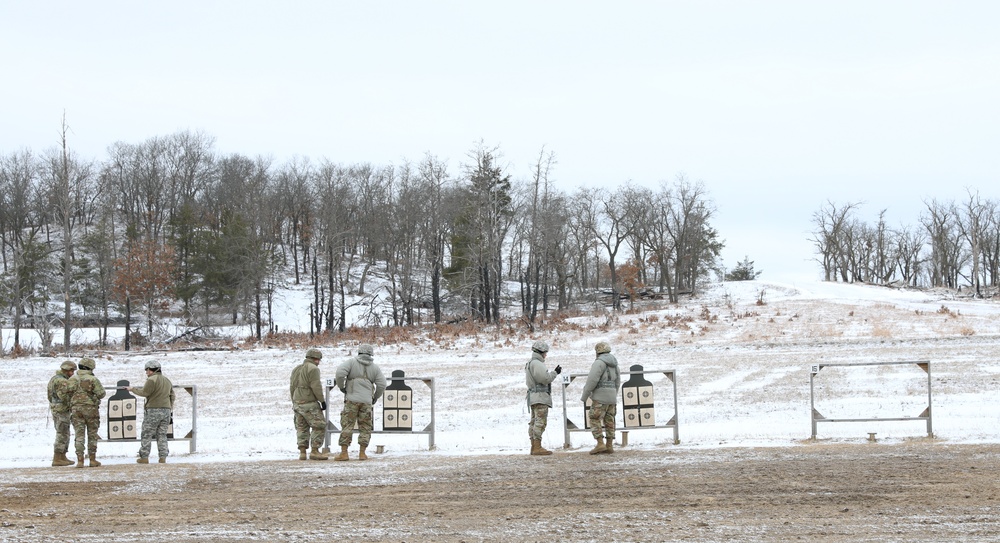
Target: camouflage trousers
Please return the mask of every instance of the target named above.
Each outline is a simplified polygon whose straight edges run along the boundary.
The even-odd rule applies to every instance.
[[[341,433],[338,442],[340,446],[349,446],[352,441],[354,427],[356,422],[359,430],[358,444],[362,446],[367,446],[370,441],[373,428],[373,405],[364,403],[345,400],[344,408],[341,414]]]
[[[69,443],[71,422],[71,417],[69,412],[60,412],[52,411],[52,414],[56,435],[54,446],[54,453],[66,453],[69,447]]]
[[[531,418],[529,424],[529,438],[532,440],[541,440],[544,432],[547,426],[547,418],[549,407],[544,404],[535,404],[530,407],[531,413]]]
[[[317,403],[313,402],[302,404],[297,404],[293,405],[294,417],[294,424],[296,431],[297,444],[299,449],[312,447],[318,449],[324,446],[327,426],[325,416]]]
[[[614,441],[615,429],[616,404],[604,404],[597,402],[593,402],[588,416],[590,428],[595,439],[602,437],[602,429],[605,438],[610,441]]]
[[[86,453],[91,455],[96,454],[97,448],[97,443],[100,438],[98,434],[100,422],[99,406],[83,406],[81,407],[74,407],[71,415],[71,419],[75,436],[75,447],[77,456],[82,456]]]
[[[145,408],[141,432],[141,444],[139,452],[139,456],[143,458],[148,458],[151,450],[152,440],[156,439],[159,459],[168,457],[168,430],[171,414],[170,408]]]

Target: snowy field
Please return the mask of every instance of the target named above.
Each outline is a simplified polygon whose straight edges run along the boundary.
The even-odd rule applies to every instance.
[[[528,446],[523,368],[535,338],[550,342],[549,368],[561,363],[565,375],[586,374],[593,359],[593,344],[606,339],[623,368],[641,364],[654,388],[656,424],[666,426],[676,401],[680,444],[674,444],[672,428],[630,430],[628,446],[645,449],[806,446],[811,443],[810,368],[818,364],[851,364],[823,368],[813,380],[815,409],[828,418],[917,418],[932,401],[933,439],[928,439],[926,421],[819,423],[818,440],[865,444],[871,431],[881,444],[925,439],[928,443],[1000,443],[1000,402],[994,400],[1000,379],[1000,303],[946,293],[827,283],[778,284],[762,282],[720,283],[676,307],[664,303],[635,313],[573,318],[539,333],[487,331],[474,337],[435,336],[398,344],[375,344],[375,359],[388,379],[393,370],[403,370],[408,378],[432,378],[434,387],[434,452],[428,451],[428,434],[375,434],[371,449],[382,444],[385,456],[401,459],[413,455],[527,454]],[[197,386],[197,451],[190,454],[188,442],[171,442],[171,462],[204,462],[288,459],[297,457],[287,377],[310,344],[288,349],[266,348],[219,351],[98,353],[96,374],[109,389],[122,379],[141,385],[145,360],[157,359],[175,385]],[[45,385],[64,356],[0,359],[0,464],[0,468],[39,467],[50,463],[54,433],[45,396]],[[543,445],[559,451],[564,446],[563,399],[557,385]],[[423,430],[431,424],[430,386],[412,379],[414,429]],[[101,442],[98,457],[109,464],[134,462],[138,443]],[[317,344],[326,355],[320,367],[324,380],[333,377],[336,364],[354,352],[353,344]],[[179,437],[192,429],[192,396],[179,390],[174,429]],[[579,401],[583,378],[566,385],[566,407],[571,421],[583,426],[583,408]],[[593,443],[588,433],[571,432],[569,450],[587,450]],[[930,361],[930,375],[915,364],[876,366],[867,363]],[[334,389],[330,405],[334,421],[339,425],[340,395]],[[677,396],[664,372],[675,371]],[[376,407],[376,430],[381,429],[382,404]],[[102,436],[106,436],[106,402],[102,409]],[[287,302],[289,315],[299,312]],[[301,327],[294,320],[286,328]]]

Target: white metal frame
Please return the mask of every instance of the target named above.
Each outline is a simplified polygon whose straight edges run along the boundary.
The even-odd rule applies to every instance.
[[[435,450],[435,379],[431,377],[404,377],[401,381],[421,381],[430,388],[430,423],[422,430],[373,430],[371,434],[387,434],[391,435],[424,434],[428,435],[429,445],[429,450]],[[325,452],[329,452],[332,440],[330,435],[342,433],[337,425],[331,421],[331,390],[336,390],[336,385],[332,379],[326,379],[325,398],[328,408],[325,414],[326,420],[326,427],[324,447]],[[360,433],[356,428],[353,433]]]
[[[192,401],[191,430],[182,438],[176,437],[172,438],[168,438],[168,441],[186,441],[189,445],[189,453],[195,453],[197,449],[197,385],[173,385],[173,389],[183,389],[191,395]],[[113,443],[141,443],[141,437],[139,438],[107,439],[102,439],[102,442]],[[111,390],[117,390],[124,389],[124,387],[111,387]],[[138,405],[136,410],[139,411]]]
[[[637,374],[651,374],[662,373],[672,382],[673,408],[673,413],[666,424],[649,426],[618,426],[616,415],[616,431],[628,431],[662,429],[669,428],[673,430],[673,444],[679,444],[678,406],[676,370],[645,370],[634,372],[621,372],[622,376]],[[569,419],[567,409],[566,390],[572,381],[578,377],[588,377],[586,373],[564,375],[562,381],[562,396],[564,431],[564,448],[571,448],[570,432],[591,432],[584,423],[584,428],[579,427]],[[620,389],[616,391],[616,395],[620,394]],[[625,415],[623,409],[621,415]]]
[[[810,367],[810,385],[811,439],[815,440],[817,436],[817,426],[819,422],[864,422],[915,421],[926,420],[927,437],[933,438],[932,413],[932,398],[931,365],[930,361],[901,361],[896,362],[844,363],[827,363],[815,364]],[[873,366],[904,365],[915,364],[927,373],[927,405],[923,412],[917,417],[883,417],[861,418],[825,418],[815,407],[814,379],[824,367],[850,367]]]

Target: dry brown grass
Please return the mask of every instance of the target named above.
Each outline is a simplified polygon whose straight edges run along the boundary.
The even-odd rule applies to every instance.
[[[957,312],[953,311],[943,304],[937,311],[937,313],[953,318],[958,318],[959,314]]]
[[[873,337],[888,339],[893,337],[893,332],[891,326],[881,323],[877,323],[872,326],[871,333]]]

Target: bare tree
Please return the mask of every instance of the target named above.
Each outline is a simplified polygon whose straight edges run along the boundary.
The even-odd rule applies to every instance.
[[[957,289],[960,271],[968,255],[961,242],[961,232],[959,224],[959,213],[954,203],[943,203],[936,200],[925,202],[926,210],[921,216],[921,221],[928,235],[928,240],[930,244],[930,286],[943,286]]]
[[[543,230],[546,236],[548,268],[543,280],[546,290],[554,280],[555,294],[557,298],[557,309],[561,311],[569,307],[571,300],[571,294],[570,287],[574,277],[570,227],[569,199],[566,194],[560,191],[550,190],[546,207],[547,211],[543,218]],[[549,310],[547,290],[542,296],[543,310]]]
[[[425,256],[425,262],[430,268],[430,284],[431,304],[435,323],[440,323],[442,319],[442,280],[448,240],[454,223],[455,207],[447,204],[457,199],[447,196],[456,190],[447,172],[447,165],[428,153],[418,167],[421,188],[420,193],[426,195],[427,208],[421,223],[422,232],[421,239],[425,246],[422,252]]]
[[[923,250],[926,240],[924,235],[910,227],[904,226],[895,231],[892,238],[896,244],[894,252],[895,268],[905,285],[917,286],[918,278],[923,266]]]
[[[288,162],[277,172],[276,177],[284,217],[288,224],[288,228],[284,240],[285,249],[291,251],[294,275],[294,282],[297,286],[301,281],[301,273],[305,273],[312,231],[313,213],[312,199],[313,195],[310,185],[314,172],[312,165],[307,159],[296,158]]]
[[[989,278],[989,286],[997,286],[1000,281],[1000,206],[996,206],[990,221],[990,228],[986,230],[984,238],[982,242],[984,276]]]
[[[87,199],[83,194],[94,191],[92,185],[93,171],[92,165],[81,161],[70,152],[68,141],[68,127],[64,114],[61,129],[59,150],[46,161],[45,174],[49,197],[53,211],[61,226],[62,248],[63,351],[69,352],[73,321],[72,315],[74,264],[76,258],[74,245],[75,241],[74,220],[78,215],[80,203]]]
[[[968,197],[961,211],[961,217],[958,224],[962,237],[967,241],[971,260],[971,267],[968,278],[973,287],[976,296],[981,297],[983,284],[990,284],[982,265],[985,244],[990,232],[997,207],[995,202],[982,199],[978,192],[974,192],[970,189],[966,189]]]
[[[608,258],[612,307],[617,310],[622,308],[620,296],[621,286],[618,279],[616,260],[623,245],[631,235],[634,225],[628,204],[629,184],[612,193],[602,189],[585,189],[580,192],[579,202],[582,206],[586,227],[597,242],[604,250]]]
[[[527,262],[520,281],[523,286],[522,301],[522,312],[531,324],[535,323],[540,303],[544,301],[547,288],[550,259],[553,255],[554,235],[551,218],[549,178],[552,169],[556,162],[553,152],[546,153],[544,147],[540,152],[538,158],[533,167],[532,175],[530,201],[528,207]]]
[[[888,284],[892,279],[895,270],[892,259],[892,253],[893,244],[892,233],[888,227],[885,218],[887,210],[883,209],[879,212],[877,224],[870,232],[871,236],[869,242],[872,252],[870,267],[870,280],[879,284]]]
[[[672,211],[673,201],[671,188],[664,182],[660,190],[655,194],[650,191],[647,196],[651,202],[646,215],[638,224],[637,231],[647,251],[652,254],[652,259],[657,269],[656,275],[659,293],[666,292],[670,301],[676,303],[678,299],[672,279],[676,256],[676,248],[671,220],[676,214]]]
[[[652,256],[655,261],[655,253],[647,242],[650,236],[649,230],[656,227],[652,225],[656,212],[655,207],[656,199],[652,190],[644,187],[629,187],[625,194],[627,208],[633,228],[626,240],[631,255],[631,259],[635,274],[633,289],[639,286],[647,286],[650,282],[647,268]],[[658,274],[654,271],[654,276]]]
[[[813,214],[813,221],[817,229],[813,234],[813,241],[820,258],[819,262],[823,269],[825,281],[836,281],[839,276],[842,281],[848,282],[850,269],[850,232],[854,218],[854,211],[860,204],[859,202],[849,203],[839,207],[831,201],[827,201],[825,206]]]
[[[571,196],[567,207],[569,211],[569,219],[567,225],[567,242],[570,247],[569,251],[570,255],[567,276],[573,278],[570,282],[568,298],[573,298],[574,287],[581,295],[589,288],[598,288],[601,282],[600,267],[600,250],[599,245],[592,233],[597,216],[591,201],[590,191],[578,189]],[[591,266],[592,259],[596,264]]]
[[[344,331],[346,327],[347,295],[352,264],[357,253],[356,228],[360,226],[357,214],[357,195],[351,183],[348,170],[329,161],[323,161],[317,169],[315,178],[317,205],[317,230],[320,246],[313,254],[314,309],[314,324],[317,331],[325,329]],[[319,276],[318,254],[320,247],[326,260],[323,267],[324,274]]]
[[[714,213],[714,207],[702,182],[691,183],[681,174],[675,183],[672,192],[673,202],[669,209],[668,222],[668,232],[672,239],[675,251],[673,276],[676,292],[688,291],[692,293],[696,291],[698,279],[708,274],[713,266],[723,246],[722,242],[717,239],[717,232],[711,227],[710,220]]]

